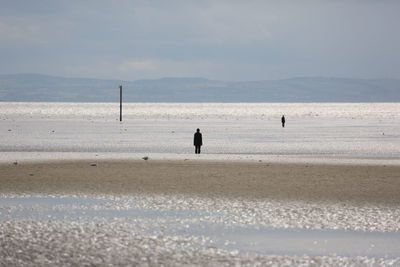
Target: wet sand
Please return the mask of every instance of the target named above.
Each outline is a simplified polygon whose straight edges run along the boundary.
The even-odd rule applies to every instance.
[[[391,166],[312,164],[281,164],[260,162],[256,163],[240,162],[174,161],[165,160],[161,161],[118,161],[114,160],[98,162],[97,166],[91,166],[91,161],[83,160],[81,161],[59,161],[11,164],[0,164],[0,194],[95,194],[130,195],[140,193],[173,194],[192,194],[208,197],[240,197],[252,199],[266,199],[332,202],[350,202],[356,204],[375,204],[400,205],[400,166]]]

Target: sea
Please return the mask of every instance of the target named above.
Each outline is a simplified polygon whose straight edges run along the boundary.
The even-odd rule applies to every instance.
[[[0,265],[38,266],[57,265],[125,265],[154,266],[160,265],[239,266],[298,266],[400,266],[399,207],[365,203],[355,204],[342,202],[322,203],[288,200],[206,197],[195,195],[141,194],[129,196],[101,195],[29,194],[9,192],[0,196]],[[400,164],[400,103],[123,103],[121,115],[119,103],[36,103],[0,102],[0,163],[11,164],[17,168],[26,162],[41,160],[88,159],[92,160],[113,159],[138,159],[215,160],[267,162],[292,162],[377,164],[381,165]],[[194,154],[193,136],[198,128],[203,136],[202,154]],[[280,123],[283,115],[286,119],[285,127]]]
[[[400,162],[400,103],[122,103],[122,121],[120,121],[120,103],[55,103],[0,102],[0,141],[1,161],[24,159],[69,158],[73,157],[106,158],[141,158],[145,156],[159,159],[168,158],[192,158],[228,160],[314,161],[358,161],[367,162],[382,160],[392,163]],[[203,135],[202,155],[194,155],[193,135],[198,127]],[[282,115],[286,118],[285,128],[281,124]]]

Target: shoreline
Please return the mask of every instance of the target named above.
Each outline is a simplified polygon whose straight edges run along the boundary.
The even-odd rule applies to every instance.
[[[194,160],[141,160],[113,159],[107,160],[99,159],[96,166],[91,166],[93,161],[86,159],[76,160],[63,160],[24,162],[16,164],[0,162],[0,194],[67,194],[90,195],[96,194],[115,195],[132,195],[144,193],[169,195],[180,194],[207,197],[216,197],[281,200],[289,200],[294,201],[366,204],[400,205],[400,165],[373,165],[353,164],[291,163],[226,161]]]
[[[189,161],[212,162],[223,162],[256,163],[293,164],[354,165],[391,166],[400,166],[400,156],[351,155],[301,154],[249,154],[245,153],[239,154],[225,154],[227,153],[216,154],[204,153],[200,155],[184,153],[152,153],[130,152],[80,152],[72,151],[68,152],[46,151],[3,151],[0,154],[0,164],[7,164],[16,162],[23,163],[65,162],[66,161],[79,161],[83,160],[90,161],[141,161],[144,156],[148,156],[150,160],[163,161]]]

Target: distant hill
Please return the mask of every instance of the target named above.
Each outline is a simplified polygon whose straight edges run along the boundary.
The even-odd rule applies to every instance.
[[[306,77],[278,80],[252,81],[244,82],[230,82],[210,80],[202,78],[165,78],[154,80],[146,80],[128,81],[84,78],[66,78],[35,74],[16,74],[12,75],[0,75],[0,101],[43,102],[119,102],[119,84],[123,85],[124,102],[400,102],[400,79],[363,79],[316,77]]]

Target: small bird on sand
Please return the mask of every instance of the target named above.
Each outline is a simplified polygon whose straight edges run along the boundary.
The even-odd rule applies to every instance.
[[[142,158],[143,160],[147,161],[149,158],[150,157],[146,156]]]

